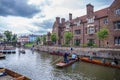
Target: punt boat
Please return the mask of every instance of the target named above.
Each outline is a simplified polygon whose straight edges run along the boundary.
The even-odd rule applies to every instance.
[[[31,79],[25,76],[20,74],[8,69],[4,68],[0,68],[0,80],[31,80]]]

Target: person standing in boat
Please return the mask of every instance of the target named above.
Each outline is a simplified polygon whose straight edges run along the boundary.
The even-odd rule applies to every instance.
[[[64,53],[64,62],[67,63],[69,62],[68,57],[69,55],[67,51]]]
[[[71,49],[71,53],[72,55],[73,48],[71,46],[70,51]]]
[[[34,44],[31,48],[32,52],[34,49]]]

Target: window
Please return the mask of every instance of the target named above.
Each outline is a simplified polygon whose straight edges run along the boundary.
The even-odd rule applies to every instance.
[[[120,44],[120,37],[114,37],[114,43],[116,44]]]
[[[108,24],[108,18],[105,18],[104,20],[104,24]]]
[[[78,46],[80,45],[81,40],[79,39],[75,39],[74,42],[75,45]]]
[[[69,28],[69,25],[66,25],[66,28]]]
[[[120,14],[120,9],[116,9],[115,12],[116,15]]]
[[[67,27],[65,28],[70,28],[70,23],[69,23],[65,25]]]
[[[118,22],[114,22],[114,29],[120,29],[120,21],[116,21]]]
[[[73,25],[80,26],[81,21],[77,21],[73,23],[75,24]]]
[[[95,31],[94,27],[89,27],[87,31],[88,34],[92,34],[96,32]]]
[[[81,32],[80,28],[79,30],[75,30],[74,34],[75,33],[76,34],[80,34]]]
[[[91,18],[86,20],[88,21],[86,22],[90,23],[94,23],[94,18]]]

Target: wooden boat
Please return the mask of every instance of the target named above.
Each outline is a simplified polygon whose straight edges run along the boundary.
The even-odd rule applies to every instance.
[[[0,80],[32,80],[27,77],[17,73],[11,70],[4,68],[0,68]]]
[[[62,67],[60,68],[65,67],[66,67],[76,62],[77,60],[78,59],[74,60],[70,60],[69,63],[66,63],[62,61],[56,64],[57,67]]]
[[[116,68],[120,69],[120,65],[113,65],[109,62],[107,62],[103,63],[102,61],[98,60],[90,60],[89,58],[83,57],[79,59],[82,61],[84,61],[90,63],[96,64],[108,67]]]

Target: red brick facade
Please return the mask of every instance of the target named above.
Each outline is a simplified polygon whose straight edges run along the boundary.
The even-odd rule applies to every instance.
[[[69,31],[73,33],[73,39],[71,40],[71,44],[74,45],[76,44],[81,46],[86,44],[90,41],[91,41],[95,44],[100,47],[102,47],[103,42],[99,40],[96,34],[100,29],[104,27],[108,28],[109,32],[109,34],[108,38],[105,40],[104,47],[110,46],[108,47],[116,47],[120,48],[120,7],[119,3],[120,5],[120,0],[115,0],[110,7],[102,9],[98,11],[94,12],[94,6],[90,4],[86,5],[86,9],[87,11],[86,15],[81,16],[74,19],[72,19],[72,15],[70,12],[69,16],[69,20],[67,21],[66,22],[64,18],[61,19],[61,21],[60,21],[60,17],[56,17],[56,20],[53,26],[53,30],[52,32],[57,34],[57,35],[59,38],[57,42],[58,45],[62,45],[66,43],[65,42],[63,35],[64,35],[64,32]]]

